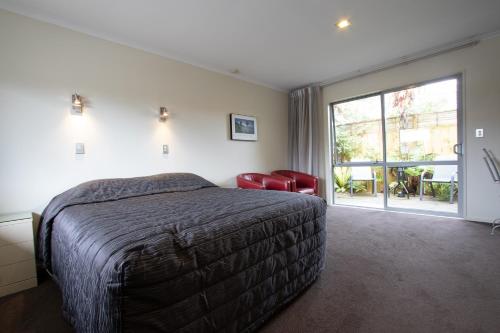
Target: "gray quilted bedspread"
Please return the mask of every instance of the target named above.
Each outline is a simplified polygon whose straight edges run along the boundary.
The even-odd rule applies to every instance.
[[[54,198],[43,213],[39,233],[38,259],[57,281],[62,292],[64,315],[78,332],[253,332],[277,310],[294,298],[317,278],[324,265],[326,231],[325,226],[326,203],[320,198],[296,193],[220,188],[194,174],[163,174],[158,176],[124,179],[100,180],[82,184]]]

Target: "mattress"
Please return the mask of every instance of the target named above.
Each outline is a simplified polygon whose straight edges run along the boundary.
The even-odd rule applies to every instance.
[[[46,268],[59,285],[63,298],[63,315],[78,332],[253,332],[274,313],[289,302],[315,281],[324,267],[326,234],[325,225],[326,203],[320,198],[299,193],[221,188],[194,174],[162,174],[156,176],[122,179],[97,180],[79,185],[53,198],[43,213],[39,231],[38,256],[41,265]]]

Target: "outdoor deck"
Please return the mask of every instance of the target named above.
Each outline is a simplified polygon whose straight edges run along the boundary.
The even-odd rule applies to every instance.
[[[388,199],[388,205],[390,208],[409,209],[415,209],[427,211],[450,213],[458,213],[458,205],[456,199],[452,205],[447,201],[440,201],[430,196],[424,196],[422,201],[419,200],[419,196],[414,196],[410,195],[410,198],[401,198],[391,195]],[[335,193],[335,204],[358,206],[374,208],[384,208],[384,197],[383,193],[378,193],[376,197],[373,196],[369,193],[360,193],[356,194],[351,197],[348,193]]]

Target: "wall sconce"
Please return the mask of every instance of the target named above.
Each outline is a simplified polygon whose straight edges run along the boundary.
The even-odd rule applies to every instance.
[[[166,107],[160,107],[160,121],[165,121],[167,120],[169,115],[168,111]]]
[[[76,93],[75,92],[72,96],[72,108],[75,112],[80,113],[82,113],[83,105],[82,97]]]

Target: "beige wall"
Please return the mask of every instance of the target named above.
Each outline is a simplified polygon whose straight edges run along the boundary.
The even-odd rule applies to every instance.
[[[467,219],[489,222],[494,218],[500,218],[500,184],[493,183],[482,159],[483,154],[480,148],[485,147],[491,149],[498,159],[500,155],[500,37],[482,40],[479,45],[426,59],[416,62],[328,86],[323,89],[325,141],[328,137],[327,120],[327,109],[329,103],[348,98],[408,84],[420,82],[458,73],[463,73],[464,126],[465,170],[465,180],[464,215]],[[475,128],[483,128],[485,132],[485,138],[474,138]],[[327,171],[325,175],[327,183],[331,183],[331,176]],[[326,169],[331,170],[328,160],[326,159]],[[324,146],[325,155],[329,154],[327,146]],[[330,200],[332,196],[330,188],[328,195]]]
[[[27,210],[39,211],[53,196],[78,183],[98,178],[139,176],[165,172],[194,172],[222,186],[233,186],[235,174],[250,171],[265,172],[287,166],[287,94],[116,44],[0,10],[0,213]],[[237,113],[258,116],[259,142],[239,142],[229,140],[229,113]],[[70,114],[70,98],[75,89],[89,101],[82,116]],[[167,106],[172,115],[165,124],[158,121],[159,106]],[[74,155],[75,142],[85,142],[87,153],[80,159]],[[170,153],[167,157],[162,154],[163,143],[169,144]]]

